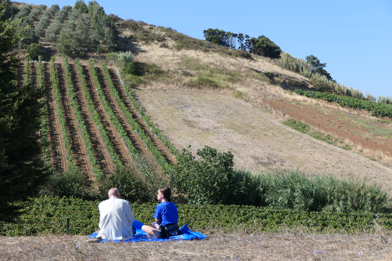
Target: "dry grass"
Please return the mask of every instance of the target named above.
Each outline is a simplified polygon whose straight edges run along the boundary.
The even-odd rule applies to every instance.
[[[390,260],[392,235],[383,233],[350,235],[340,234],[306,234],[300,233],[265,234],[255,235],[243,234],[212,234],[208,239],[200,241],[141,242],[135,243],[86,243],[88,236],[54,236],[32,237],[2,237],[0,242],[1,260],[353,260]]]

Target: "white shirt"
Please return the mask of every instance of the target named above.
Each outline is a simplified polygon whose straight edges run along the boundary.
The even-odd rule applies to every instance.
[[[103,239],[116,240],[125,240],[133,237],[132,224],[134,220],[134,216],[131,209],[128,201],[112,196],[112,197],[104,201],[99,204],[100,218],[99,226],[100,230],[97,237],[102,237]]]

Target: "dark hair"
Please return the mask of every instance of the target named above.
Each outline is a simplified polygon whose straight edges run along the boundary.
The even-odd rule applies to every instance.
[[[159,190],[164,196],[164,197],[167,201],[171,202],[171,191],[169,187],[165,186],[161,187],[160,186]]]

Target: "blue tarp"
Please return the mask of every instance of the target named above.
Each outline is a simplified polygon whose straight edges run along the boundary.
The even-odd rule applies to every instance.
[[[141,229],[137,228],[133,238],[126,240],[108,240],[104,239],[100,242],[120,242],[129,243],[145,241],[154,242],[174,241],[177,240],[191,240],[195,239],[200,240],[206,238],[207,236],[200,233],[196,231],[191,231],[186,224],[180,228],[182,235],[174,236],[172,236],[166,239],[160,239],[156,237],[150,236],[143,231]],[[96,238],[98,234],[99,233],[94,233],[89,236],[90,239]]]

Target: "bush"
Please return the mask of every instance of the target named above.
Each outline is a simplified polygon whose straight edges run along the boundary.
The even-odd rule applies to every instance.
[[[27,50],[29,58],[33,60],[37,60],[39,55],[40,55],[40,44],[33,43],[29,46],[28,46]]]
[[[104,177],[98,180],[99,190],[102,199],[107,198],[107,193],[109,189],[115,187],[119,189],[121,197],[132,202],[154,202],[156,199],[156,192],[159,187],[168,185],[169,182],[167,177],[163,173],[160,167],[153,157],[143,156],[137,156],[139,157],[134,159],[133,163],[126,167],[122,166],[118,167],[112,175],[108,177]]]
[[[297,171],[290,171],[288,172],[275,172],[264,175],[259,175],[260,183],[267,205],[274,208],[278,207],[292,209],[300,211],[346,212],[360,212],[373,213],[388,212],[391,202],[386,192],[377,185],[368,185],[364,179],[363,181],[348,179],[349,180],[338,179],[328,175],[316,176],[313,178],[308,177],[304,174]]]
[[[326,233],[334,232],[353,233],[366,233],[381,229],[391,231],[392,227],[392,215],[388,214],[352,213],[325,213],[298,211],[286,209],[274,209],[267,207],[211,205],[198,206],[194,205],[178,205],[179,225],[187,224],[191,228],[195,228],[201,232],[219,229],[220,232],[244,232],[251,233],[274,232],[280,233],[283,231],[300,229],[300,231]],[[0,236],[13,236],[62,235],[66,234],[66,217],[70,217],[70,235],[88,235],[96,231],[99,221],[98,201],[89,201],[71,198],[47,197],[33,198],[29,201],[12,203],[15,206],[22,207],[23,213],[15,223],[0,222]],[[130,201],[132,210],[137,220],[147,225],[152,219],[156,203],[142,204],[134,204]]]
[[[310,131],[310,126],[307,124],[300,121],[296,120],[292,118],[282,123],[298,131],[306,134],[307,133]]]
[[[191,87],[200,88],[206,87],[213,88],[218,88],[222,87],[222,84],[213,78],[211,74],[201,74],[203,75],[198,75],[197,79],[191,80],[187,83],[187,86]]]
[[[137,76],[141,76],[141,74],[134,63],[132,62],[128,63],[128,64],[125,70],[125,73],[130,74]]]
[[[91,188],[91,182],[88,178],[80,169],[73,170],[75,171],[68,170],[62,173],[60,172],[56,172],[51,176],[49,180],[41,189],[40,194],[43,195],[48,195],[56,197],[61,197],[88,198],[94,197],[94,193]]]
[[[232,194],[234,190],[233,155],[231,152],[223,153],[218,152],[216,149],[206,146],[202,149],[197,151],[198,160],[193,156],[191,152],[184,149],[181,154],[177,156],[178,163],[174,165],[170,174],[172,187],[176,189],[180,193],[185,195],[189,203],[194,204],[228,204],[234,201]]]

